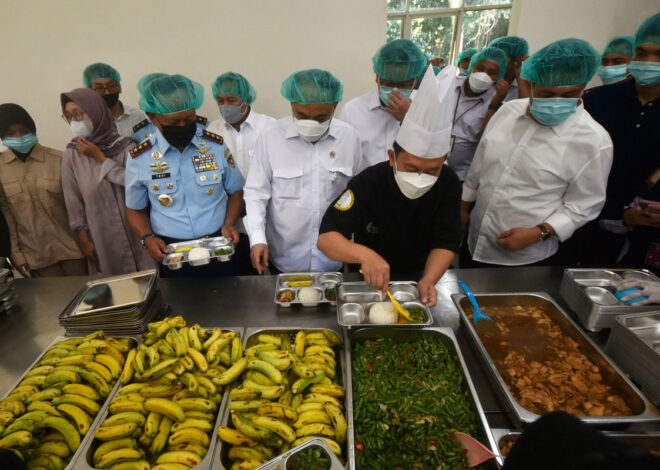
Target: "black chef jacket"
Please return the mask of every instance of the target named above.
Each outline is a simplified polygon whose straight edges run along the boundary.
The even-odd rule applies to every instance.
[[[350,240],[353,235],[355,242],[366,246],[375,251],[390,264],[392,279],[411,279],[419,277],[423,271],[428,255],[432,249],[443,249],[458,252],[461,239],[460,214],[460,204],[462,192],[461,184],[453,170],[445,165],[438,179],[432,188],[420,198],[413,200],[406,198],[399,189],[388,161],[367,168],[350,181],[345,192],[328,208],[322,220],[319,233],[337,231]]]

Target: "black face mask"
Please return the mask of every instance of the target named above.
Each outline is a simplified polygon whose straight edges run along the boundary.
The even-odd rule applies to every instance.
[[[169,126],[161,124],[162,130],[162,134],[169,143],[171,145],[177,148],[181,148],[185,147],[190,143],[196,132],[197,127],[195,122],[193,122],[184,126]]]
[[[115,93],[111,94],[106,94],[102,96],[108,107],[111,108],[118,102],[119,97],[119,93]]]

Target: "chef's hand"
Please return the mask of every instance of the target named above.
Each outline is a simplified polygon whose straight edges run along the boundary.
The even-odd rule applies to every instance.
[[[21,265],[20,265],[16,268],[21,274],[23,276],[26,278],[30,278],[31,276],[31,270],[29,265],[27,262]]]
[[[233,225],[224,225],[221,230],[222,235],[231,243],[235,245],[239,242],[240,237],[239,233]]]
[[[165,256],[171,252],[167,248],[167,246],[163,240],[155,236],[151,236],[145,239],[144,244],[148,251],[151,257],[158,262],[161,263]]]
[[[391,92],[388,98],[387,103],[388,106],[384,109],[399,121],[403,121],[404,118],[407,113],[409,108],[412,101],[406,98],[399,92],[395,90]]]
[[[425,278],[423,278],[419,281],[417,286],[420,294],[420,301],[430,307],[434,306],[437,301],[437,292],[435,288],[435,285],[432,281]]]
[[[541,231],[538,227],[528,228],[524,228],[520,227],[511,229],[500,234],[497,238],[497,244],[508,251],[518,251],[526,248],[541,240],[540,239],[541,235]]]
[[[635,206],[625,211],[623,220],[626,226],[645,226],[657,228],[660,228],[660,205],[656,204],[652,204],[645,208],[640,205]]]
[[[99,147],[93,143],[89,141],[83,137],[80,137],[76,143],[76,147],[79,152],[98,161],[99,163],[103,163],[105,161],[106,157]]]
[[[388,290],[390,277],[390,267],[386,260],[384,259],[374,251],[370,250],[361,263],[361,268],[366,283],[371,285],[382,291],[384,293]]]
[[[617,290],[621,291],[634,288],[639,290],[624,297],[621,300],[625,302],[641,297],[647,297],[647,299],[634,302],[632,305],[637,306],[639,305],[654,304],[660,303],[660,282],[656,282],[633,279],[625,280],[617,286]]]
[[[255,244],[250,251],[250,255],[252,263],[253,268],[261,275],[268,267],[268,259],[269,255],[268,252],[268,248],[266,244]]]
[[[86,259],[90,262],[98,267],[97,259],[97,255],[94,244],[91,240],[87,239],[85,240],[81,240],[81,250]]]

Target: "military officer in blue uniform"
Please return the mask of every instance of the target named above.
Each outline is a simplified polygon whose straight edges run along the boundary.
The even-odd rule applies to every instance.
[[[168,253],[166,244],[209,236],[223,235],[232,243],[237,243],[240,237],[234,226],[244,209],[243,188],[245,182],[221,136],[198,128],[196,111],[203,103],[203,87],[181,75],[164,75],[151,80],[141,91],[140,106],[147,114],[154,128],[153,134],[130,151],[126,171],[126,195],[127,219],[131,228],[154,259],[161,262]],[[213,263],[197,267],[186,265],[180,270],[161,269],[162,276],[196,276],[233,274],[235,263]]]

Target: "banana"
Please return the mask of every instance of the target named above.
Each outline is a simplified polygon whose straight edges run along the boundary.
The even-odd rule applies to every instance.
[[[115,464],[110,467],[110,470],[150,470],[151,466],[149,462],[145,460],[135,460],[133,461],[126,461]]]
[[[327,346],[316,345],[305,348],[304,352],[304,356],[312,355],[321,353],[326,354],[334,358],[336,357],[334,350]]]
[[[321,437],[335,454],[340,457],[342,456],[341,448],[337,442],[329,438]],[[307,441],[318,436],[306,436],[296,439],[292,444],[292,448],[302,444]]]
[[[18,431],[5,436],[0,441],[0,448],[22,448],[26,447],[30,445],[32,441],[32,434],[28,431]]]
[[[19,419],[15,421],[4,430],[4,435],[8,435],[18,431],[27,431],[33,433],[37,427],[38,422],[36,420],[24,419]]]
[[[84,368],[90,371],[97,373],[104,381],[108,383],[112,382],[113,378],[112,372],[105,366],[98,362],[92,361],[83,364]]]
[[[214,413],[217,409],[217,405],[211,401],[207,399],[201,398],[185,398],[175,402],[182,408],[182,416],[184,411],[199,411],[207,413]],[[182,419],[176,421],[182,421]]]
[[[274,400],[280,397],[284,392],[284,387],[280,385],[272,386],[264,386],[257,383],[248,379],[247,379],[242,383],[245,387],[257,390],[261,393],[261,397],[270,400]]]
[[[134,422],[128,422],[109,426],[101,426],[96,429],[94,433],[94,437],[99,440],[104,441],[126,438],[132,435],[136,430],[138,425]]]
[[[159,426],[163,416],[159,413],[154,412],[150,412],[146,419],[144,426],[144,434],[151,438],[155,437],[158,432]]]
[[[176,432],[182,429],[190,428],[194,428],[199,429],[203,431],[208,432],[212,430],[213,426],[211,422],[199,419],[187,419],[180,423],[173,424],[172,428],[172,432]]]
[[[171,434],[168,441],[169,445],[177,445],[183,443],[191,443],[200,445],[205,447],[209,446],[210,441],[208,435],[203,431],[196,428],[186,428]]]
[[[336,406],[341,407],[341,403],[334,397],[317,393],[308,393],[304,398],[303,403],[308,403],[312,402],[323,403],[329,402],[336,405]]]
[[[299,358],[302,358],[304,355],[304,351],[306,340],[306,336],[305,332],[301,330],[296,335],[293,348],[293,354]]]
[[[120,365],[120,367],[123,367],[125,360],[123,355],[121,351],[115,347],[110,344],[106,343],[101,345],[100,345],[98,349],[99,353],[109,355],[116,359],[116,360]]]
[[[207,391],[208,389],[209,394],[214,394],[218,393],[218,390],[216,386],[211,380],[204,376],[199,374],[194,374],[194,375],[200,386],[203,386]]]
[[[168,416],[163,416],[160,423],[159,427],[158,432],[154,438],[149,448],[149,454],[153,456],[158,455],[164,449],[167,444],[168,438],[173,421]]]
[[[308,412],[301,413],[293,424],[295,429],[299,429],[307,425],[315,423],[331,424],[330,416],[324,411],[306,411]]]
[[[334,369],[336,368],[336,359],[324,353],[315,353],[317,354],[312,354],[304,356],[303,361],[304,363],[309,362],[313,362],[325,365]]]
[[[319,423],[312,423],[314,424],[309,424],[295,430],[296,437],[313,436],[317,436],[333,438],[335,437],[335,432],[333,428],[325,424]]]
[[[290,391],[294,394],[299,394],[303,392],[308,386],[315,384],[322,380],[325,375],[324,371],[316,371],[314,377],[310,378],[300,378],[296,380],[293,384]]]
[[[121,439],[112,440],[101,443],[97,448],[93,455],[92,459],[95,465],[98,461],[102,455],[114,450],[126,448],[130,448],[137,449],[137,445],[134,439],[128,438],[119,438]]]
[[[333,426],[335,430],[336,439],[338,443],[342,444],[346,441],[347,429],[347,423],[344,417],[342,410],[337,406],[328,402],[323,404],[325,411],[330,418],[332,422]]]
[[[195,444],[189,443],[185,443],[172,446],[168,446],[167,451],[181,451],[192,452],[196,454],[203,459],[206,455],[208,453],[208,449],[206,447]]]
[[[226,385],[237,379],[247,368],[248,360],[247,358],[241,358],[241,359],[224,372],[220,374],[214,382],[217,385]]]
[[[64,403],[57,406],[57,410],[70,419],[75,423],[79,433],[84,436],[89,430],[91,425],[92,419],[84,410],[72,404]]]
[[[100,396],[96,390],[89,386],[82,384],[76,383],[64,385],[61,390],[65,394],[73,394],[82,396],[92,400],[99,400]]]
[[[252,420],[255,425],[262,427],[271,431],[283,438],[285,441],[290,443],[294,441],[296,437],[296,434],[292,428],[282,421],[272,418],[264,416],[255,416]],[[333,434],[334,437],[334,431]]]
[[[343,340],[333,331],[329,329],[324,329],[323,332],[324,335],[330,344],[330,346],[338,346],[343,344]]]
[[[47,375],[54,370],[54,366],[37,366],[29,371],[25,376],[25,379],[36,376]]]
[[[180,357],[186,355],[186,349],[184,349],[184,345],[182,340],[177,330],[173,328],[170,328],[165,337],[167,343],[174,349],[176,357]]]
[[[59,370],[61,371],[56,371],[52,372],[47,376],[46,381],[46,385],[51,385],[55,383],[64,381],[69,382],[75,383],[80,381],[80,376],[74,372],[63,370]]]
[[[314,384],[310,389],[311,392],[321,394],[338,398],[343,398],[345,395],[345,388],[337,384],[328,385],[324,384]]]
[[[110,413],[115,414],[123,413],[128,412],[133,412],[145,415],[147,414],[147,410],[145,407],[145,403],[124,399],[119,400],[115,399],[109,406]]]
[[[55,431],[52,431],[47,433],[41,437],[40,441],[43,442],[56,442],[58,441],[66,443],[66,441],[63,435],[59,432]]]
[[[156,366],[145,371],[142,375],[143,379],[157,378],[162,376],[172,371],[177,365],[180,359],[173,358],[175,359],[170,359],[159,362]]]
[[[196,324],[188,330],[188,339],[190,347],[198,351],[200,351],[204,348],[199,337],[198,332],[200,327]]]
[[[326,376],[334,378],[336,374],[334,368],[327,365],[328,364],[323,364],[306,360],[304,362],[305,366],[315,372],[320,371],[324,372]]]
[[[185,370],[187,371],[191,371],[195,368],[195,364],[193,360],[189,356],[185,355],[179,359],[179,363],[184,366]]]
[[[63,394],[53,399],[52,402],[53,405],[68,404],[74,405],[88,413],[94,416],[100,409],[100,407],[95,401],[80,395],[68,394]]]
[[[10,395],[3,400],[6,401],[15,401],[26,402],[31,395],[30,393],[24,392],[19,392],[14,394]]]
[[[243,435],[252,439],[263,440],[269,438],[273,434],[270,430],[263,428],[255,427],[253,422],[246,417],[238,413],[232,411],[231,416],[232,422],[238,431]]]
[[[14,414],[9,411],[0,411],[0,425],[2,426],[6,426],[11,423],[14,419]],[[51,406],[49,403],[43,402],[37,402],[39,403],[43,403],[48,405]],[[35,411],[38,409],[36,408],[31,411]]]
[[[51,428],[61,433],[64,437],[68,446],[72,452],[75,452],[79,446],[81,442],[79,433],[74,426],[65,419],[61,417],[47,417],[39,423],[40,428]]]
[[[136,412],[122,412],[120,413],[114,414],[105,419],[101,425],[102,426],[108,426],[130,422],[134,422],[141,428],[145,426],[147,419],[144,415]]]
[[[29,395],[28,396],[33,394],[39,391],[39,387],[35,385],[29,384],[25,384],[21,385],[19,384],[18,386],[11,391],[10,395],[16,394],[19,393],[26,393]]]
[[[278,403],[283,405],[290,406],[292,402],[293,396],[291,390],[286,390],[278,399]]]
[[[36,401],[50,401],[54,398],[62,394],[59,388],[48,388],[32,395],[26,400],[28,404],[32,403]],[[14,413],[17,414],[22,414],[25,410],[24,406],[22,413]],[[2,409],[2,403],[0,403],[0,409]]]
[[[158,398],[169,397],[174,395],[179,392],[181,388],[180,385],[173,385],[170,383],[165,384],[146,385],[140,389],[139,393],[146,398]]]
[[[147,361],[149,366],[149,368],[155,367],[160,361],[160,354],[156,346],[151,346],[147,348],[145,352]]]
[[[270,363],[262,360],[249,360],[247,366],[247,370],[254,370],[260,372],[265,375],[271,380],[278,384],[281,384],[283,380],[283,377],[280,371],[274,366]]]
[[[122,395],[124,395],[132,393],[139,393],[145,385],[144,383],[135,382],[137,383],[132,383],[124,386],[120,388],[117,394],[117,398]]]
[[[254,389],[248,388],[241,385],[230,391],[230,400],[253,400],[260,397],[260,392]]]
[[[288,355],[292,362],[292,366],[291,370],[297,375],[301,378],[310,378],[314,377],[314,372],[309,368],[299,359],[293,354]]]
[[[292,421],[297,418],[297,413],[291,408],[285,405],[277,403],[265,403],[267,404],[260,405],[256,412],[260,415],[275,418],[291,420]]]
[[[260,334],[257,336],[257,340],[261,343],[270,344],[274,344],[278,346],[278,347],[281,346],[282,341],[282,337],[266,334]]]
[[[265,362],[269,363],[279,370],[287,370],[291,365],[291,361],[288,357],[284,358],[277,358],[273,356],[266,351],[261,351],[257,353],[257,357],[261,360]]]
[[[185,420],[184,409],[181,404],[162,398],[148,398],[144,404],[147,411],[155,412],[168,417],[175,421],[179,422]]]
[[[63,348],[59,348],[55,346],[47,351],[44,355],[43,358],[57,357],[64,357],[68,355],[71,351],[69,349]]]
[[[181,337],[186,348],[190,347],[189,332],[190,328],[186,326],[186,327],[181,328],[179,329],[179,333]]]
[[[266,461],[262,460],[244,460],[242,461],[233,463],[229,470],[254,470],[266,463]]]
[[[204,341],[202,350],[203,349],[207,349],[216,341],[221,338],[222,334],[222,333],[221,329],[217,328],[215,328],[212,332],[210,337]]]
[[[37,449],[38,452],[44,454],[50,454],[55,455],[61,458],[66,459],[71,453],[68,447],[65,442],[58,441],[42,442]]]
[[[141,459],[145,454],[140,450],[128,447],[128,448],[119,449],[110,451],[100,457],[96,465],[97,468],[104,469],[108,468],[117,463],[128,460],[134,460]]]
[[[172,451],[170,452],[166,452],[160,455],[156,460],[156,464],[172,463],[176,463],[180,464],[185,465],[190,468],[200,464],[202,460],[200,456],[194,453],[186,451]]]
[[[233,461],[256,460],[268,460],[267,455],[254,448],[240,446],[236,446],[231,448],[228,453],[229,459]]]
[[[122,372],[120,377],[120,381],[122,385],[124,385],[131,381],[135,372],[135,360],[137,352],[137,349],[131,349],[128,353]]]
[[[44,468],[58,470],[62,470],[66,467],[66,463],[59,457],[55,455],[51,454],[39,454],[32,457],[28,459],[27,463],[28,469],[35,469]]]
[[[256,356],[258,352],[263,351],[276,351],[278,348],[278,346],[274,344],[259,344],[252,346],[245,349],[245,356],[250,358]]]
[[[95,361],[101,364],[110,370],[113,379],[118,378],[122,370],[122,367],[118,361],[114,357],[107,354],[97,354],[95,357]]]
[[[165,463],[163,464],[159,464],[151,468],[151,470],[187,470],[189,467],[185,465],[181,464],[173,463]]]
[[[254,411],[258,409],[261,404],[270,403],[264,400],[241,401],[231,400],[228,406],[230,410],[239,411],[239,412]]]
[[[169,345],[166,340],[162,339],[161,339],[154,345],[161,354],[173,358],[176,354],[176,353],[174,349]]]
[[[98,353],[98,349],[95,347],[93,347],[89,346],[91,347],[79,348],[75,350],[75,354],[86,354],[95,355]],[[73,352],[70,354],[74,354]]]
[[[62,416],[59,412],[50,402],[44,401],[36,401],[29,404],[26,411],[43,411],[48,414],[55,416]],[[3,424],[1,417],[3,412],[0,412],[0,424]]]
[[[146,397],[143,396],[142,393],[125,393],[127,394],[122,394],[117,396],[113,401],[120,401],[125,400],[143,403],[146,401]]]
[[[220,338],[213,342],[208,348],[206,354],[206,358],[210,364],[216,361],[218,357],[220,351],[228,345],[230,344],[233,339],[225,338]]]
[[[258,371],[254,370],[248,370],[246,374],[245,373],[245,378],[253,381],[261,385],[268,386],[272,386],[279,385],[264,374]]]
[[[196,393],[199,387],[199,383],[194,375],[189,372],[187,372],[182,375],[180,379],[182,384],[187,387],[187,390],[191,393]]]
[[[219,438],[223,441],[233,445],[240,446],[245,446],[254,447],[258,445],[257,441],[243,434],[238,431],[233,429],[226,426],[219,426],[217,430]]]
[[[243,354],[243,349],[241,337],[237,336],[232,339],[231,350],[231,354],[230,358],[231,364],[235,364],[241,358]]]
[[[87,362],[93,361],[95,355],[73,355],[75,356],[70,356],[62,358],[57,362],[57,365],[81,365]]]
[[[26,409],[25,405],[21,402],[17,401],[5,401],[3,400],[0,404],[0,411],[7,411],[11,412],[15,417],[24,413]],[[36,401],[33,397],[44,392],[39,392],[36,394],[34,394],[28,402],[29,403]],[[57,392],[59,395],[59,390],[55,389],[47,389],[49,390],[53,390],[51,393]],[[46,399],[49,400],[53,397]]]
[[[107,382],[99,375],[95,372],[87,371],[80,371],[79,374],[82,380],[90,384],[93,388],[97,390],[101,397],[105,397],[109,395],[111,391],[111,388]]]
[[[27,378],[20,382],[19,386],[28,385],[33,385],[38,386],[40,387],[46,385],[47,375],[34,375]]]
[[[188,348],[187,353],[192,359],[195,363],[200,372],[205,373],[209,368],[207,360],[201,352],[191,346]]]

